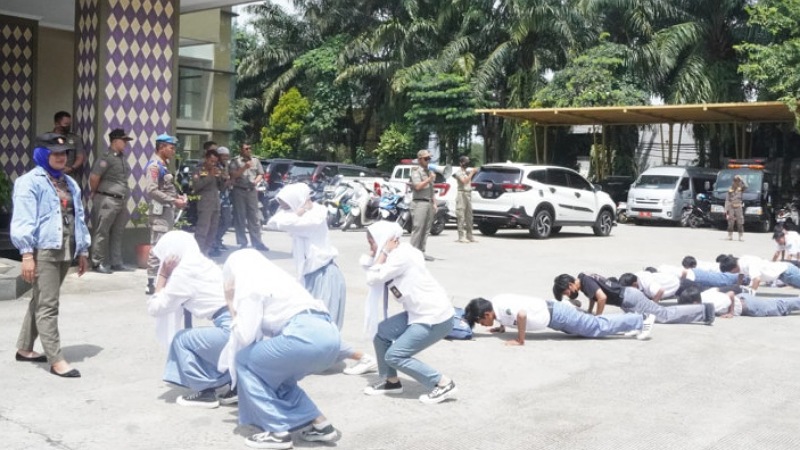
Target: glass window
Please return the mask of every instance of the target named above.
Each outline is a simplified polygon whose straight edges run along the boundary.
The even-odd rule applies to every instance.
[[[366,170],[355,167],[345,167],[339,167],[339,173],[344,176],[349,177],[359,177],[363,174],[367,175],[366,174]]]
[[[533,181],[535,181],[541,183],[545,183],[546,181],[546,170],[534,170],[529,174],[527,178]]]
[[[183,158],[196,159],[201,159],[203,156],[203,151],[202,144],[210,139],[210,133],[203,133],[181,132],[179,129],[176,134],[179,141],[179,152]]]
[[[676,176],[660,175],[643,175],[635,182],[634,187],[638,188],[653,189],[673,189],[680,178]]]
[[[213,76],[212,72],[199,68],[179,66],[178,93],[178,119],[188,120],[198,122],[206,122],[209,120],[211,108],[211,83]]]
[[[473,179],[473,182],[478,183],[495,183],[499,184],[508,183],[514,184],[519,183],[522,175],[522,173],[519,169],[511,167],[481,167],[478,173]]]
[[[567,179],[567,171],[559,169],[547,169],[546,174],[546,183],[552,185],[557,186],[570,187]]]
[[[570,187],[576,189],[590,191],[594,191],[593,187],[590,183],[577,173],[566,171],[566,173]]]

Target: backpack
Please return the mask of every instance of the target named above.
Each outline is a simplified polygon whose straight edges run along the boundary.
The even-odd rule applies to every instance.
[[[445,338],[449,340],[471,340],[473,336],[473,332],[466,321],[463,317],[465,312],[462,308],[454,307],[453,328]]]

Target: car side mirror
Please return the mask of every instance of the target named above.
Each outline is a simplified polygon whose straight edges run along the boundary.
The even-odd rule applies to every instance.
[[[598,192],[603,190],[601,185],[597,184],[593,184],[593,190],[594,192]]]
[[[704,185],[704,189],[707,191],[711,190],[711,183],[709,181],[705,181]]]

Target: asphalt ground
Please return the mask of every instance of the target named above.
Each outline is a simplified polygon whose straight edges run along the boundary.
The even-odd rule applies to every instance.
[[[361,390],[377,377],[341,375],[341,365],[300,383],[342,434],[337,444],[313,444],[294,439],[297,448],[334,446],[347,449],[793,449],[800,447],[798,392],[795,379],[800,371],[797,343],[800,317],[791,317],[718,319],[714,325],[656,325],[652,340],[644,342],[628,338],[582,339],[556,332],[530,333],[525,347],[504,346],[503,338],[478,327],[474,341],[440,342],[418,356],[455,380],[459,389],[458,400],[426,406],[416,399],[427,390],[404,377],[405,393],[396,397],[366,397]],[[154,322],[145,312],[144,270],[132,273],[69,275],[62,289],[60,328],[66,358],[84,374],[81,379],[61,379],[48,373],[46,364],[14,362],[15,343],[28,300],[0,301],[0,449],[195,449],[244,448],[243,437],[255,430],[237,426],[236,407],[202,410],[177,406],[174,400],[186,391],[160,381],[166,354],[155,341]],[[594,237],[589,229],[569,228],[545,242],[529,239],[526,231],[501,231],[494,237],[477,236],[478,244],[458,244],[452,227],[428,241],[428,253],[438,259],[428,265],[458,307],[475,297],[511,292],[549,298],[555,275],[585,271],[614,275],[663,263],[677,264],[687,254],[712,261],[718,253],[750,254],[771,257],[774,247],[770,234],[746,234],[744,242],[724,240],[726,233],[716,230],[620,225],[607,238]],[[348,282],[348,305],[342,338],[374,354],[371,345],[362,335],[363,303],[367,291],[357,257],[367,248],[364,231],[330,232],[340,252],[339,263]],[[265,231],[264,240],[271,249],[267,256],[292,272],[289,236]],[[760,295],[798,295],[793,288],[767,288]],[[607,307],[607,313],[619,313],[616,307]]]

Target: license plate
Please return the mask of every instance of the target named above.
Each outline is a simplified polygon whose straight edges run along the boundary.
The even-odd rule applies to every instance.
[[[723,213],[724,211],[724,207],[721,205],[712,205],[710,211],[713,213]]]
[[[652,213],[650,212],[641,212],[638,214],[642,217],[644,217],[648,218],[652,217]]]

